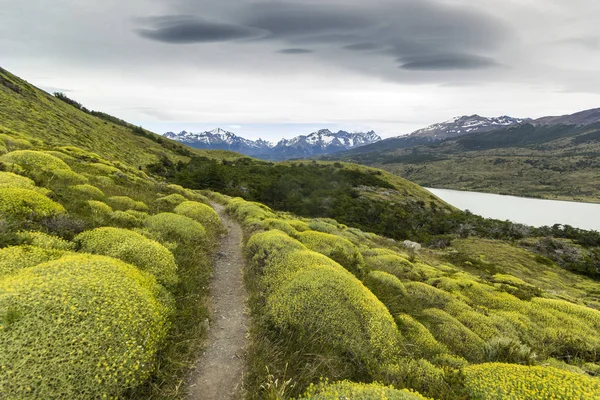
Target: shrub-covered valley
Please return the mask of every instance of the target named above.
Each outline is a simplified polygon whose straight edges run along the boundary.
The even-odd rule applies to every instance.
[[[93,112],[39,90],[7,72],[0,69],[0,398],[5,399],[176,399],[185,397],[191,368],[206,345],[211,294],[208,289],[224,226],[213,206],[219,203],[244,230],[244,277],[249,318],[242,388],[246,399],[600,399],[600,234],[563,226],[536,228],[485,219],[452,208],[415,184],[379,170],[343,163],[306,162],[265,163],[232,153],[191,150],[103,113]]]

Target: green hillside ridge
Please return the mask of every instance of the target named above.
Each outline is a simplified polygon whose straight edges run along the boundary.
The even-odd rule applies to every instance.
[[[247,399],[416,399],[600,399],[600,282],[598,278],[600,234],[566,227],[532,228],[500,221],[486,220],[452,208],[417,185],[377,169],[343,163],[311,162],[266,163],[227,152],[194,152],[131,126],[109,121],[47,94],[0,70],[0,113],[0,286],[0,397],[9,399],[70,398],[183,399],[185,381],[205,341],[209,281],[222,223],[210,204],[222,203],[245,230],[245,276],[251,320],[244,386]],[[403,244],[404,238],[422,242],[421,250],[413,243]]]
[[[466,190],[539,198],[594,202],[600,202],[600,165],[598,159],[600,155],[600,124],[582,126],[572,125],[536,126],[529,124],[483,133],[471,134],[425,146],[415,146],[408,148],[397,148],[392,139],[327,158],[359,163],[384,169],[426,187]]]

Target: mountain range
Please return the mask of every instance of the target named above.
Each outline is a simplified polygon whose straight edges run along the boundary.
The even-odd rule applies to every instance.
[[[409,135],[387,139],[365,146],[327,157],[331,160],[342,160],[382,168],[427,187],[479,191],[522,196],[600,202],[600,185],[598,181],[598,170],[600,166],[600,107],[568,115],[520,119],[508,117],[488,118],[475,115],[457,118],[419,130]]]
[[[378,142],[382,139],[373,131],[352,133],[344,131],[333,132],[327,129],[323,129],[309,134],[295,137],[291,139],[282,139],[276,144],[261,139],[255,140],[246,139],[228,131],[218,128],[211,131],[196,133],[184,131],[178,133],[168,132],[162,136],[198,149],[221,150],[230,150],[250,156],[270,160],[280,160],[311,157],[331,154]]]

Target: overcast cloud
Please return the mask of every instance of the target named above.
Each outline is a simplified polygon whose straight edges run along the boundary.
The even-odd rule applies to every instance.
[[[107,0],[101,1],[56,0],[50,8],[44,0],[4,0],[0,14],[0,66],[47,90],[59,87],[90,108],[105,111],[162,133],[167,130],[202,130],[220,126],[251,138],[277,139],[307,132],[314,127],[354,130],[374,129],[384,136],[405,134],[429,124],[463,114],[506,115],[529,117],[575,112],[582,109],[600,107],[600,28],[597,21],[600,5],[596,0],[381,0],[290,0],[268,1],[242,0]]]

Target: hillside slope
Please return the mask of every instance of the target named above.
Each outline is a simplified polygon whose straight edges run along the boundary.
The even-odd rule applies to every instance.
[[[591,111],[554,119],[542,119],[540,123],[527,123],[487,132],[470,134],[426,145],[422,142],[397,143],[400,139],[393,139],[347,153],[336,155],[336,159],[364,164],[384,169],[427,187],[469,190],[522,196],[595,202],[600,201],[600,164],[597,159],[600,154],[600,123]]]
[[[44,146],[75,146],[94,152],[110,160],[123,162],[133,166],[144,166],[166,156],[173,161],[188,160],[191,154],[216,156],[220,158],[239,157],[235,153],[225,152],[210,153],[199,151],[192,151],[187,147],[100,112],[104,119],[86,113],[31,85],[0,67],[0,134],[25,135]]]

